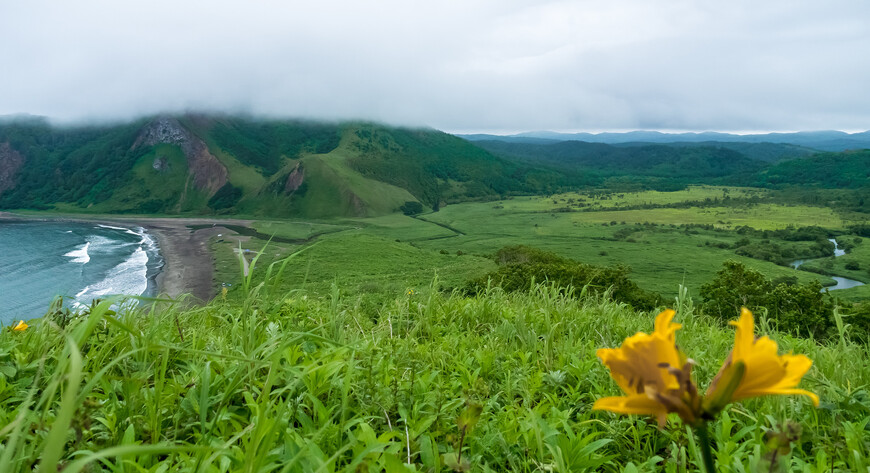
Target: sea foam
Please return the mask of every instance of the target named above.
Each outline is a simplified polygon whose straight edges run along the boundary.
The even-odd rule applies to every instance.
[[[140,296],[148,290],[148,269],[149,255],[157,251],[157,245],[153,238],[145,232],[144,228],[139,228],[135,231],[125,228],[100,225],[101,227],[124,231],[140,237],[140,242],[131,244],[139,245],[128,258],[108,271],[102,280],[87,286],[75,295],[75,306],[81,307],[94,299],[110,295],[121,295]],[[118,244],[109,239],[101,237],[96,237],[106,241],[101,241],[102,244]],[[128,243],[117,246],[128,246],[132,243]]]
[[[63,255],[70,258],[72,262],[85,264],[90,261],[89,249],[92,242],[88,241],[86,243],[80,246],[76,249]]]
[[[147,269],[148,256],[144,249],[140,247],[135,250],[126,260],[109,270],[104,278],[96,283],[87,286],[74,296],[79,304],[86,303],[94,299],[109,295],[127,295],[138,296],[144,293],[148,288]]]

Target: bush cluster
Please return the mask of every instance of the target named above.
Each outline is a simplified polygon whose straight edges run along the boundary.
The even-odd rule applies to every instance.
[[[469,294],[480,294],[491,285],[496,285],[507,291],[513,292],[530,290],[536,283],[547,282],[562,288],[585,288],[588,293],[603,294],[609,290],[609,295],[614,301],[626,303],[637,309],[652,310],[661,303],[661,298],[658,294],[642,289],[628,277],[631,268],[625,265],[607,266],[599,266],[583,263],[542,250],[522,245],[505,247],[496,252],[495,260],[499,267],[494,271],[468,282],[465,287],[465,292]]]
[[[760,272],[747,268],[739,262],[729,260],[724,263],[723,267],[712,281],[701,286],[700,293],[703,300],[703,308],[706,313],[725,321],[733,319],[733,314],[745,306],[755,312],[762,313],[766,311],[768,318],[776,324],[778,330],[818,338],[826,338],[833,333],[836,325],[833,314],[834,302],[828,294],[822,292],[822,286],[817,280],[806,284],[799,284],[795,281],[770,281]]]

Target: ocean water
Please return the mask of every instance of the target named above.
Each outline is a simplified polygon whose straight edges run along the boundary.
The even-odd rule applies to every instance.
[[[118,294],[150,296],[156,292],[155,278],[163,264],[154,237],[138,226],[124,227],[92,223],[0,221],[0,325],[7,325],[17,320],[41,317],[47,310],[51,301],[57,296],[63,296],[65,305],[74,309],[90,304],[93,299]]]

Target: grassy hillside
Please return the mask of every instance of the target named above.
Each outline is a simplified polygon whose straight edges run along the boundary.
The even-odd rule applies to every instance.
[[[124,185],[133,167],[148,150],[130,150],[144,122],[140,121],[118,126],[71,128],[57,128],[40,121],[0,123],[0,143],[9,143],[11,147],[23,156],[24,163],[14,176],[15,186],[0,193],[0,208],[48,208],[56,202],[76,203],[82,207],[109,199],[115,189]]]
[[[334,124],[320,123],[296,120],[267,121],[226,118],[214,119],[208,131],[217,146],[234,156],[243,164],[257,168],[263,175],[271,175],[278,171],[287,159],[297,158],[303,154],[325,154],[337,147],[340,139],[340,128]]]
[[[407,189],[365,176],[352,169],[348,162],[356,155],[357,141],[355,127],[347,127],[341,131],[341,138],[336,147],[324,154],[304,153],[291,160],[270,179],[269,184],[260,189],[256,194],[243,198],[238,207],[239,211],[256,215],[317,217],[354,216],[367,216],[382,215],[394,212],[405,202],[418,200]],[[288,192],[285,183],[293,171],[301,177],[301,185],[296,189]]]
[[[494,154],[524,163],[560,169],[572,176],[574,184],[616,190],[653,189],[671,191],[681,189],[690,184],[719,184],[746,185],[784,190],[799,189],[788,199],[795,200],[804,199],[807,203],[832,202],[859,212],[867,211],[864,198],[870,188],[870,151],[860,150],[835,153],[819,153],[807,148],[791,145],[768,143],[680,143],[658,144],[632,143],[610,144],[567,141],[537,143],[506,140],[477,140],[473,142]],[[823,193],[818,189],[836,189],[840,191]],[[807,194],[804,189],[815,189]]]
[[[670,147],[708,147],[729,149],[740,153],[748,158],[773,163],[785,160],[809,156],[820,152],[812,148],[796,145],[784,143],[758,142],[731,142],[705,141],[696,143],[686,142],[679,142],[667,143],[666,145]],[[626,143],[622,144],[615,144],[615,146],[635,146],[648,145],[653,143]]]
[[[758,185],[774,187],[796,186],[807,187],[834,188],[852,189],[870,187],[870,150],[862,150],[839,153],[826,153],[814,155],[807,158],[791,160],[779,163],[760,173],[758,179]]]
[[[88,204],[88,209],[95,212],[110,213],[129,213],[170,214],[194,211],[204,206],[209,197],[190,185],[187,161],[181,149],[176,145],[162,144],[153,148],[136,162],[124,181],[112,193],[111,198]],[[160,167],[159,171],[155,166]]]
[[[712,143],[665,145],[587,143],[574,141],[535,143],[495,141],[470,142],[435,130],[398,128],[359,122],[337,124],[292,120],[259,120],[248,118],[191,114],[177,117],[162,116],[114,126],[57,129],[38,119],[0,123],[0,209],[59,209],[84,212],[125,212],[175,214],[241,214],[257,216],[314,218],[376,216],[393,213],[408,202],[436,210],[443,205],[472,200],[492,200],[519,194],[547,194],[580,188],[681,190],[688,184],[751,184],[774,188],[807,187],[849,190],[852,194],[817,198],[841,201],[842,206],[864,211],[861,191],[868,188],[867,151],[823,154],[771,164],[766,162],[809,151],[802,148],[761,143]]]
[[[637,331],[651,332],[654,313],[635,312],[622,305],[592,298],[574,299],[542,285],[531,293],[508,295],[496,289],[472,298],[426,290],[401,291],[375,307],[345,296],[339,284],[330,296],[316,297],[300,292],[271,292],[268,282],[235,300],[217,300],[203,308],[187,311],[163,304],[110,316],[105,303],[71,321],[54,312],[22,332],[0,331],[0,464],[3,472],[48,471],[310,472],[401,471],[471,471],[676,472],[701,470],[697,444],[675,415],[662,430],[650,419],[591,410],[594,400],[620,391],[596,356],[596,349],[616,346]],[[757,331],[771,334],[783,352],[806,354],[814,365],[799,386],[818,394],[823,404],[817,409],[800,396],[768,396],[734,404],[712,424],[711,434],[720,471],[768,471],[772,460],[788,471],[863,471],[870,463],[865,431],[870,404],[864,391],[870,383],[867,344],[851,341],[849,330],[828,344],[769,332],[762,316]],[[734,329],[694,311],[692,301],[682,297],[677,303],[677,343],[694,361],[693,379],[706,387],[733,345]],[[779,432],[791,433],[782,444],[771,443]]]
[[[400,133],[379,126],[363,125],[354,130],[355,139],[353,145],[358,151],[349,164],[360,173],[407,189],[428,206],[437,208],[441,201],[455,202],[469,197],[474,198],[503,195],[516,192],[535,192],[554,188],[566,182],[557,173],[543,169],[535,169],[507,162],[454,136],[431,130],[404,130]]]
[[[0,145],[12,158],[0,156],[0,175],[4,179],[0,194],[0,208],[52,209],[107,212],[222,214],[228,213],[280,217],[374,216],[396,212],[405,202],[420,202],[426,207],[436,208],[444,202],[494,198],[515,193],[547,192],[574,184],[555,171],[510,163],[456,137],[433,130],[396,128],[366,123],[321,123],[293,120],[259,120],[226,116],[188,115],[177,117],[164,116],[123,125],[94,128],[56,128],[39,121],[0,123]]]
[[[617,184],[633,181],[661,190],[672,190],[683,187],[688,183],[734,183],[767,166],[763,162],[749,158],[738,152],[727,148],[706,146],[678,147],[659,145],[620,146],[572,141],[542,144],[495,141],[476,141],[477,145],[495,154],[515,159],[525,163],[544,164],[576,173],[585,173],[596,185],[612,187]]]

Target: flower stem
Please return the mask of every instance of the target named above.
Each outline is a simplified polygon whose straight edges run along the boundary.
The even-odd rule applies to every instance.
[[[714,473],[716,472],[713,459],[712,444],[708,431],[707,422],[701,422],[698,426],[694,427],[694,431],[697,436],[705,471],[708,473]]]

